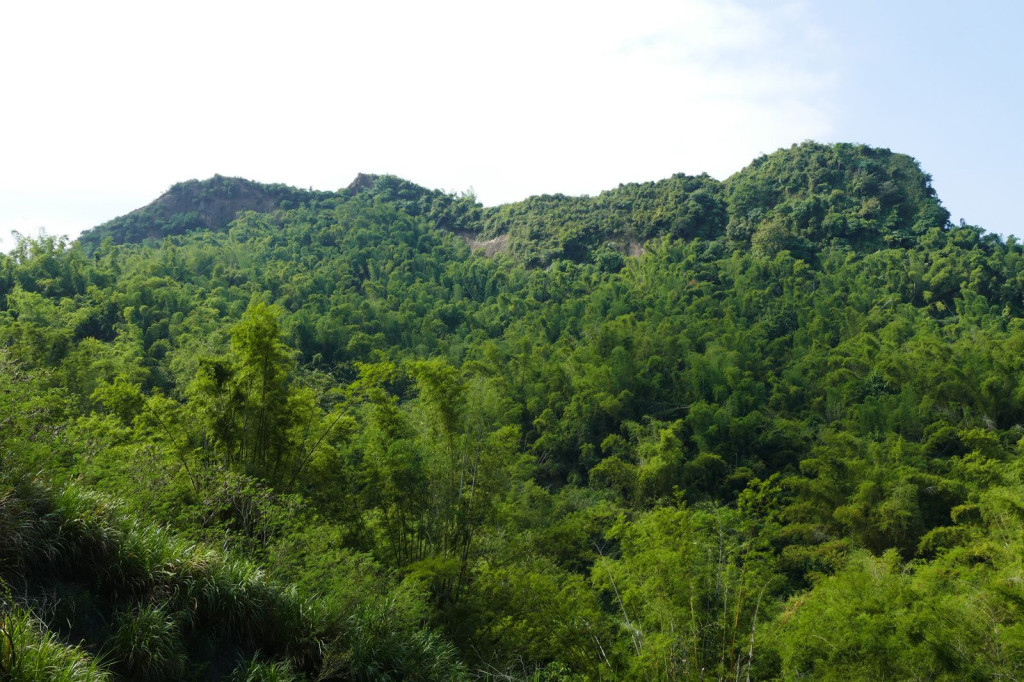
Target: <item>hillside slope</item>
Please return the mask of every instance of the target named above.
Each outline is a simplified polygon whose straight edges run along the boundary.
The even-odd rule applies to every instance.
[[[726,181],[682,175],[584,197],[543,196],[495,208],[388,176],[364,176],[342,191],[237,214],[228,224],[136,243],[65,244],[56,239],[26,240],[0,262],[0,534],[0,577],[8,587],[0,622],[17,624],[19,638],[0,639],[0,667],[7,674],[37,642],[68,666],[109,650],[111,674],[131,677],[134,624],[143,622],[196,679],[748,679],[1016,679],[1024,670],[1024,249],[969,225],[951,225],[926,177],[908,156],[850,145],[801,144],[762,158]],[[269,616],[253,627],[249,598]],[[213,629],[211,613],[227,613],[227,630]],[[200,644],[220,642],[220,659]]]
[[[110,238],[114,244],[137,243],[147,240],[156,240],[197,230],[223,231],[240,212],[253,211],[264,213],[277,209],[287,208],[329,195],[329,193],[302,190],[279,184],[267,185],[243,179],[216,175],[204,181],[192,180],[175,184],[165,193],[150,204],[84,232],[79,239],[83,244],[96,247],[106,238]]]
[[[346,188],[335,193],[299,190],[281,185],[265,185],[241,179],[220,177],[177,184],[151,204],[83,233],[81,243],[95,247],[107,236],[116,244],[138,242],[199,230],[223,231],[241,211],[267,213],[327,199],[348,200],[357,196],[393,206],[408,215],[426,218],[434,228],[480,237],[474,241],[498,239],[519,261],[531,266],[545,266],[558,259],[586,262],[602,261],[606,267],[621,265],[621,256],[634,252],[646,241],[662,237],[711,240],[728,238],[729,242],[769,254],[785,249],[809,259],[823,245],[848,245],[862,252],[895,245],[908,245],[932,228],[944,228],[949,217],[930,186],[930,179],[912,158],[886,150],[846,144],[828,145],[808,142],[761,157],[723,183],[706,175],[688,176],[681,174],[656,182],[626,184],[593,197],[545,195],[486,209],[471,196],[457,196],[427,189],[393,176],[360,175]]]

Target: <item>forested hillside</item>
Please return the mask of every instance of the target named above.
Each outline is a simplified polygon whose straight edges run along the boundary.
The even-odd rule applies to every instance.
[[[758,159],[728,180],[680,175],[582,197],[546,195],[494,208],[388,176],[362,176],[339,192],[312,192],[227,178],[177,185],[150,206],[95,228],[71,245],[54,238],[24,239],[0,264],[0,670],[13,680],[243,680],[508,679],[565,680],[1017,679],[1024,674],[1024,258],[1021,246],[968,225],[954,226],[915,160],[886,150],[808,142]]]

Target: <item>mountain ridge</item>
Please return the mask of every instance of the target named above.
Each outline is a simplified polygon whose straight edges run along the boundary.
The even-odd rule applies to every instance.
[[[209,179],[180,182],[149,204],[84,232],[79,241],[93,248],[109,237],[115,243],[136,243],[199,230],[224,231],[242,211],[267,213],[319,201],[366,201],[393,205],[409,215],[424,218],[435,228],[473,236],[473,243],[503,238],[510,253],[530,266],[545,266],[558,259],[616,262],[618,256],[636,252],[640,244],[656,237],[719,239],[766,254],[787,250],[807,260],[824,244],[844,244],[867,251],[894,245],[908,245],[932,228],[947,229],[950,219],[931,185],[931,179],[912,157],[883,149],[845,143],[827,145],[808,141],[759,157],[722,182],[704,174],[694,176],[678,173],[662,180],[623,184],[595,195],[537,194],[520,201],[485,208],[472,194],[459,195],[427,188],[393,175],[358,174],[348,186],[335,192],[310,190],[216,175]]]

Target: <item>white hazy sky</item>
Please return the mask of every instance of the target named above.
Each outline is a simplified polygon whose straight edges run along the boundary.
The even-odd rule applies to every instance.
[[[11,247],[10,231],[76,235],[82,230],[148,203],[177,181],[220,174],[320,189],[344,188],[358,172],[393,173],[428,187],[474,192],[488,206],[540,193],[595,194],[623,182],[661,179],[677,171],[726,178],[759,155],[807,139],[868,143],[916,157],[954,217],[1003,235],[1024,233],[1014,197],[1024,183],[1024,137],[1021,132],[1024,3],[1003,1],[835,0],[653,0],[565,2],[350,1],[55,1],[5,2],[0,10],[0,247]]]

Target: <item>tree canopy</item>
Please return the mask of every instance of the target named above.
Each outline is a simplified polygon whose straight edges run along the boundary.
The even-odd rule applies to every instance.
[[[950,220],[921,169],[911,157],[865,146],[806,142],[761,158],[723,182],[702,174],[621,186],[592,197],[540,196],[495,208],[389,176],[362,176],[339,192],[313,192],[226,178],[182,183],[147,208],[97,227],[72,244],[57,238],[22,239],[0,264],[0,670],[16,679],[91,679],[974,679],[1019,677],[1024,667],[1021,483],[1024,412],[1024,256],[1020,244]]]

